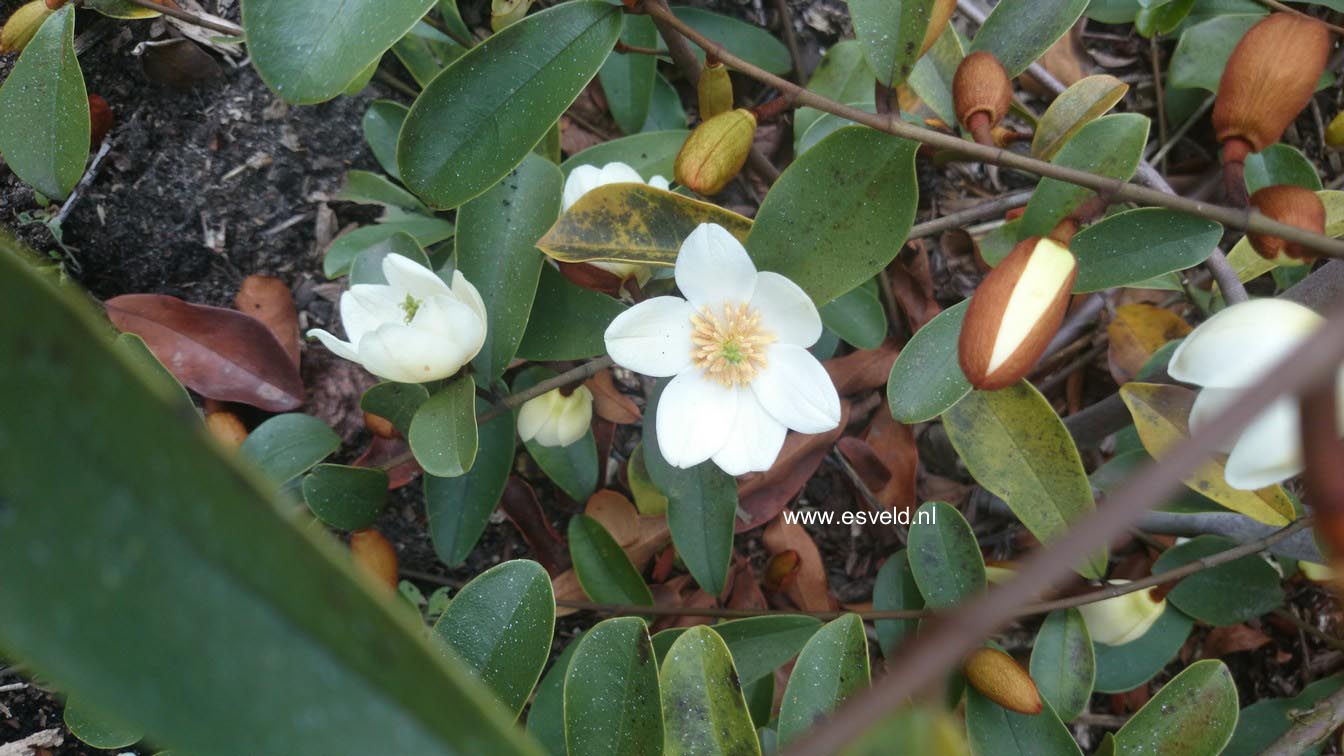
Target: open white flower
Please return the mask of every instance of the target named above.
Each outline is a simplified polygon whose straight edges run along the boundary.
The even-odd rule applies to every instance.
[[[1166,600],[1153,600],[1151,587],[1092,603],[1081,605],[1079,609],[1092,641],[1114,646],[1127,644],[1143,636],[1157,621],[1165,609]],[[1131,581],[1117,579],[1110,582],[1114,585],[1122,585]]]
[[[1279,299],[1257,299],[1225,308],[1195,329],[1174,351],[1167,371],[1176,380],[1201,386],[1188,421],[1193,432],[1217,416],[1225,408],[1238,400],[1244,390],[1265,378],[1269,371],[1325,322],[1320,315],[1302,305]],[[1275,401],[1263,411],[1237,436],[1220,449],[1229,455],[1224,476],[1232,487],[1253,491],[1291,478],[1303,469],[1297,401],[1290,397]],[[1339,392],[1341,410],[1344,410],[1344,391]],[[1344,389],[1344,383],[1337,381],[1337,389]]]
[[[728,231],[718,225],[702,224],[681,245],[675,268],[676,283],[686,299],[667,295],[643,301],[618,316],[605,331],[606,348],[617,364],[650,377],[674,377],[662,393],[656,416],[655,436],[662,455],[671,464],[685,469],[711,458],[722,470],[734,475],[770,469],[779,453],[788,428],[803,433],[821,433],[837,427],[842,412],[836,389],[822,365],[807,349],[821,336],[822,324],[816,306],[801,288],[781,274],[757,271],[744,248]]]
[[[568,446],[583,437],[590,427],[593,410],[593,397],[587,386],[579,386],[567,396],[563,395],[560,389],[554,389],[524,403],[518,412],[517,427],[520,438],[525,442],[531,440],[543,446],[554,447]]]
[[[477,290],[460,272],[455,270],[451,287],[432,271],[406,257],[392,253],[383,260],[382,270],[388,284],[355,284],[340,296],[340,316],[349,341],[342,341],[322,328],[309,330],[307,336],[317,338],[339,357],[359,363],[368,371],[386,380],[409,383],[421,383],[451,376],[479,352],[484,342],[487,322],[484,304]]]
[[[618,183],[646,183],[636,170],[623,162],[612,162],[601,167],[586,165],[578,166],[571,171],[565,182],[562,197],[562,210],[567,211],[587,193],[601,186]],[[589,264],[607,271],[623,279],[633,277],[641,284],[649,278],[651,272],[648,266],[631,263],[604,261],[596,261]],[[668,179],[656,174],[647,181],[648,186],[667,191],[670,187]]]

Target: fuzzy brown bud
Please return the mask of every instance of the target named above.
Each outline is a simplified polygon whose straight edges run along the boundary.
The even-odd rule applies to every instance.
[[[1044,709],[1038,690],[1029,674],[1008,654],[993,648],[983,647],[971,653],[965,662],[963,670],[969,684],[978,692],[1006,709],[1026,715],[1037,715]]]
[[[978,143],[994,145],[991,129],[1007,115],[1012,101],[1012,84],[1005,69],[995,56],[988,52],[980,51],[967,56],[957,68],[953,81],[953,92],[956,115],[963,128],[973,133]]]
[[[1330,31],[1324,24],[1303,15],[1292,13],[1274,13],[1254,25],[1235,47],[1222,74],[1212,116],[1212,122],[1219,142],[1224,143],[1234,139],[1244,140],[1250,152],[1258,152],[1279,140],[1283,132],[1307,105],[1326,66],[1332,45]]]
[[[109,105],[103,97],[97,94],[90,94],[88,98],[90,113],[90,148],[95,149],[100,146],[109,131],[115,123],[115,118]]]
[[[728,69],[721,63],[708,64],[702,69],[697,88],[700,119],[706,120],[733,109],[733,89]]]
[[[675,177],[679,183],[702,195],[710,196],[719,193],[741,170],[752,146],[757,123],[756,115],[747,110],[738,108],[718,115],[703,122],[691,134],[681,148],[674,165]]]
[[[363,418],[366,427],[375,436],[386,439],[391,439],[398,438],[399,434],[392,422],[385,418],[370,412],[364,411]]]
[[[350,549],[355,562],[379,582],[387,585],[395,591],[398,583],[398,562],[395,549],[389,541],[379,532],[373,529],[365,529],[352,532],[350,536]]]
[[[1326,211],[1320,198],[1311,190],[1292,185],[1276,185],[1262,188],[1251,195],[1249,203],[1268,218],[1319,234],[1325,233]],[[1276,260],[1283,256],[1305,263],[1315,260],[1316,252],[1309,248],[1263,232],[1249,231],[1247,236],[1257,253],[1268,260]]]
[[[32,0],[13,12],[0,31],[0,53],[21,52],[35,35],[42,24],[53,12],[43,0]]]
[[[248,435],[247,429],[237,415],[228,411],[214,411],[205,415],[204,421],[209,432],[220,444],[231,451],[236,451],[241,445]]]
[[[1053,239],[1033,237],[1018,244],[981,283],[972,298],[966,313],[959,341],[959,363],[968,381],[979,390],[996,390],[1015,384],[1034,367],[1061,324],[1077,272],[1076,262],[1069,249]]]

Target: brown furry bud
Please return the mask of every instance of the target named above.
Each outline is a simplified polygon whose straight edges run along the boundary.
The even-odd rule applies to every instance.
[[[998,390],[1016,383],[1034,367],[1062,322],[1077,272],[1076,261],[1068,248],[1054,240],[1032,237],[1018,244],[981,283],[972,298],[965,317],[959,341],[959,363],[968,381],[979,390]]]
[[[364,422],[366,426],[373,435],[386,439],[393,439],[399,437],[399,433],[390,421],[383,417],[366,411],[363,415]]]
[[[953,92],[956,115],[963,128],[972,132],[978,142],[986,144],[994,144],[990,129],[999,123],[1008,113],[1012,98],[1012,86],[1007,73],[1003,66],[990,52],[980,51],[967,56],[957,68],[953,81]]]
[[[209,432],[219,443],[231,451],[236,451],[241,445],[248,435],[248,431],[236,414],[228,411],[215,411],[205,415],[204,421]]]
[[[377,580],[395,590],[398,584],[398,565],[395,547],[380,533],[372,528],[352,532],[350,536],[350,549],[355,562]]]
[[[705,66],[702,70],[697,87],[700,119],[706,120],[733,109],[733,90],[729,72],[723,64],[717,62]]]
[[[1311,190],[1292,185],[1276,185],[1262,188],[1251,195],[1249,203],[1268,218],[1323,235],[1326,221],[1326,211],[1320,198]],[[1306,263],[1313,261],[1317,255],[1314,250],[1265,233],[1249,231],[1247,235],[1254,249],[1263,257],[1270,260],[1276,260],[1285,255],[1289,258]]]
[[[964,673],[969,684],[983,695],[1006,709],[1026,715],[1036,715],[1042,711],[1043,705],[1037,688],[1029,674],[1010,656],[1002,651],[987,647],[982,647],[971,653],[964,665]]]
[[[756,115],[747,110],[738,108],[718,115],[700,124],[687,139],[676,158],[674,168],[677,181],[697,193],[708,196],[719,193],[730,180],[740,172],[752,146],[757,123]]]
[[[1254,25],[1235,47],[1222,74],[1212,116],[1213,125],[1219,142],[1235,139],[1245,140],[1251,152],[1258,152],[1279,140],[1283,132],[1307,105],[1326,66],[1332,45],[1330,30],[1319,21],[1294,13],[1274,13]]]
[[[53,12],[43,0],[32,0],[14,11],[0,30],[0,53],[21,52],[35,35],[42,24]]]
[[[90,112],[90,148],[95,149],[100,146],[109,131],[115,123],[115,117],[107,101],[101,95],[91,93],[88,97]]]

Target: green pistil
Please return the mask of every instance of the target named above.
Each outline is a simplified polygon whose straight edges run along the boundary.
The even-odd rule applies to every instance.
[[[739,345],[734,341],[729,341],[722,344],[720,348],[720,357],[727,363],[735,366],[740,364],[745,361],[745,357],[742,353]]]
[[[412,321],[423,301],[414,298],[408,293],[405,299],[400,305],[404,312],[404,321],[408,326]]]

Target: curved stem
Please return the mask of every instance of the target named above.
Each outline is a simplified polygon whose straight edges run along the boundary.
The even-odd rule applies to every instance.
[[[200,27],[232,36],[244,36],[243,28],[223,20],[205,17],[179,8],[175,6],[163,5],[151,0],[128,0],[131,4],[156,11],[162,14]]]

